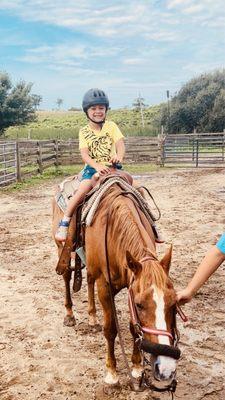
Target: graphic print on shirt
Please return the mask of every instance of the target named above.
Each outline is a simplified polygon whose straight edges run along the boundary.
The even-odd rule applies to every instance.
[[[89,154],[91,158],[96,160],[96,162],[106,162],[110,160],[111,156],[111,151],[113,142],[111,137],[110,137],[109,133],[105,132],[103,136],[99,136],[95,135],[92,131],[91,131],[87,129],[83,130],[83,135],[88,145],[88,148]]]

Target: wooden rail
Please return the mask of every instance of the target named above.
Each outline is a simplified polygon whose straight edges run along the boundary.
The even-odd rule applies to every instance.
[[[155,137],[129,137],[125,139],[126,151],[125,163],[151,163],[160,165],[191,166],[225,166],[225,132],[220,133],[188,134],[171,135]],[[61,140],[34,140],[0,141],[0,186],[23,180],[25,177],[37,174],[42,174],[45,169],[52,166],[59,167],[60,165],[83,164],[78,145],[78,138],[65,141]]]

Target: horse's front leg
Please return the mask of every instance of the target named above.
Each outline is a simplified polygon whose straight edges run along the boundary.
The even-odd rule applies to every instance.
[[[114,385],[118,383],[118,378],[116,370],[116,360],[114,352],[115,343],[115,339],[117,334],[117,331],[114,317],[111,302],[109,289],[108,284],[105,279],[102,275],[97,281],[98,296],[103,308],[104,324],[104,335],[106,339],[107,343],[107,347],[106,366],[107,372],[105,378],[105,383],[110,385]]]
[[[92,326],[97,326],[98,324],[98,322],[96,314],[95,297],[94,290],[95,280],[90,273],[87,273],[88,292],[88,307],[89,321],[89,325]]]
[[[136,342],[137,336],[134,330],[133,324],[130,323],[130,331],[133,337],[133,349],[132,358],[131,358],[133,366],[132,369],[132,376],[137,379],[141,377],[143,369],[142,362],[141,354],[139,349],[137,341]]]
[[[73,314],[72,307],[73,305],[71,296],[70,285],[71,276],[72,272],[70,269],[66,269],[66,270],[63,275],[63,277],[65,284],[65,299],[66,315],[64,319],[64,325],[67,326],[74,326],[76,323],[75,318]]]

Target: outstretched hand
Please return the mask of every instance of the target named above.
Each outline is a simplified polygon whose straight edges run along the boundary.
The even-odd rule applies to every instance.
[[[191,301],[191,300],[193,296],[189,289],[185,288],[186,289],[179,290],[176,292],[177,298],[177,302],[182,305],[183,304],[184,304]]]

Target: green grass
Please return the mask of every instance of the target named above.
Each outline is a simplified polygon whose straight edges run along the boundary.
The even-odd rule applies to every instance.
[[[67,176],[75,175],[81,171],[82,167],[81,165],[72,165],[68,166],[62,166],[58,168],[52,167],[49,168],[44,171],[43,174],[39,174],[35,176],[24,179],[22,183],[17,182],[10,185],[6,187],[0,188],[1,192],[12,192],[20,190],[28,189],[39,185],[45,182],[53,181],[58,178],[62,178],[62,180]],[[123,166],[124,169],[132,174],[136,175],[143,174],[147,174],[154,171],[156,171],[161,167],[151,164],[133,164],[135,165],[128,164]]]
[[[11,139],[23,138],[30,139],[62,139],[77,138],[80,127],[84,126],[87,122],[86,116],[83,112],[71,111],[70,112],[56,111],[52,112],[48,111],[39,111],[37,114],[37,121],[23,126],[16,126],[8,128],[5,132],[5,137]],[[117,110],[110,110],[108,113],[107,118],[118,124],[125,136],[156,136],[159,132],[159,126],[158,121],[160,110],[160,106],[153,106],[143,110],[144,116],[145,126],[143,129],[141,122],[141,116],[139,111],[125,109]]]

